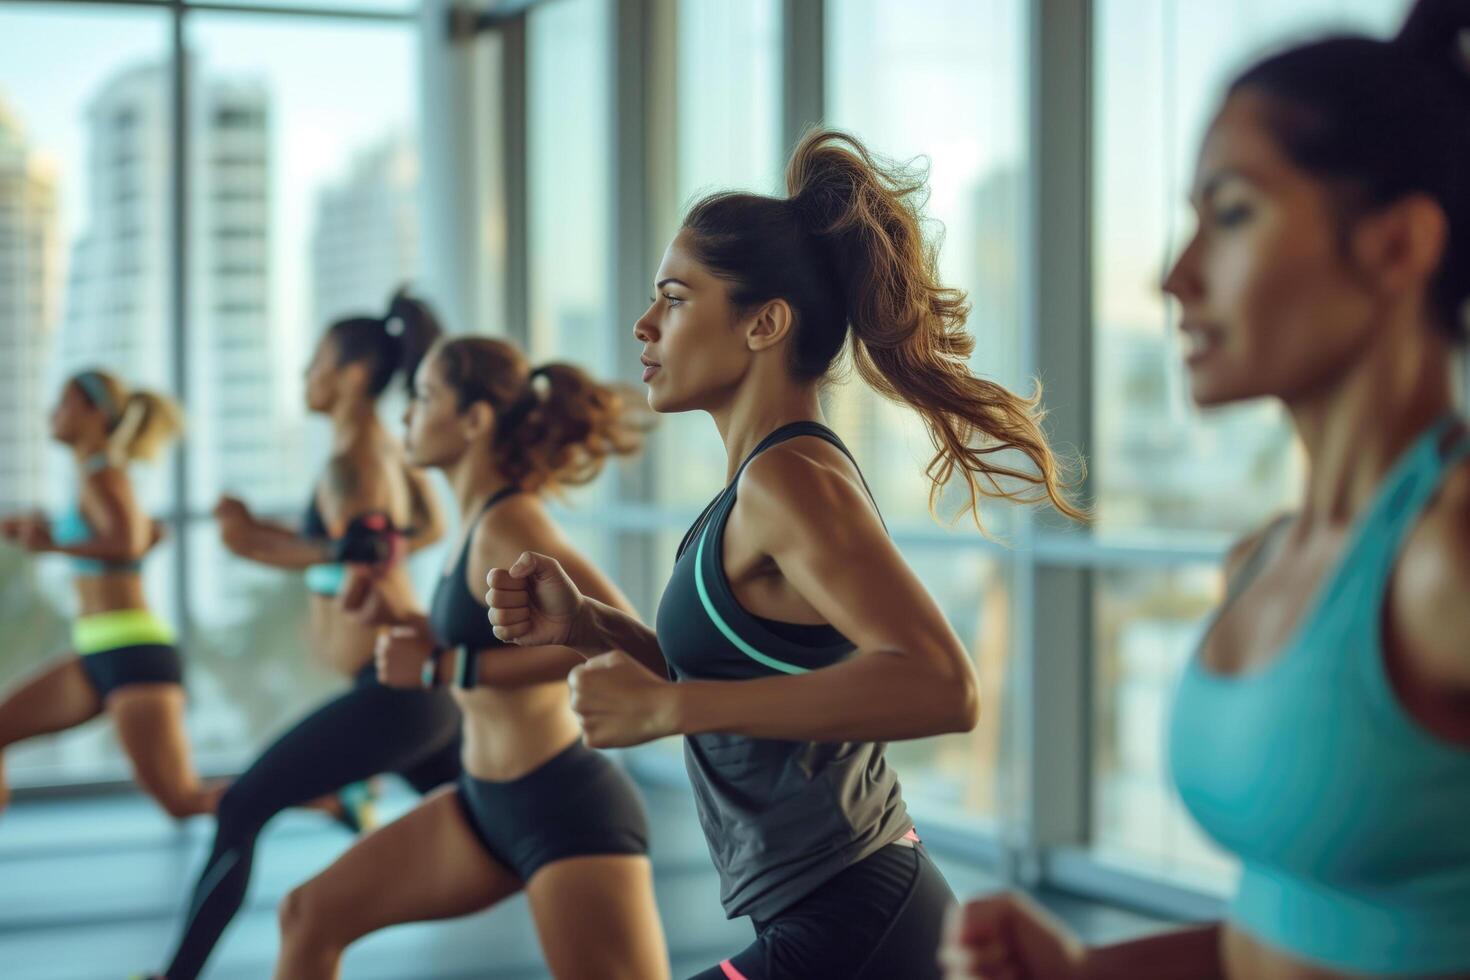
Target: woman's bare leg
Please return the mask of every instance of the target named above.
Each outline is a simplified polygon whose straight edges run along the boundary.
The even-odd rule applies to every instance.
[[[289,893],[281,906],[282,947],[275,975],[278,980],[336,980],[343,952],[354,941],[377,930],[396,924],[461,916],[483,909],[520,890],[522,882],[487,854],[467,822],[453,787],[444,787],[400,819],[364,836],[321,874]]]
[[[668,980],[670,969],[666,943],[655,902],[651,863],[646,857],[634,855],[601,855],[563,859],[537,870],[526,889],[549,971],[558,980]]]
[[[53,660],[0,696],[0,813],[9,802],[8,785],[5,778],[3,752],[10,745],[37,736],[67,730],[90,720],[101,712],[103,703],[82,667],[80,657],[74,654],[65,654]]]
[[[120,744],[132,762],[137,783],[175,819],[213,812],[223,788],[203,785],[194,767],[185,727],[185,692],[182,685],[174,683],[130,684],[112,692],[106,702],[106,709],[113,721]]]

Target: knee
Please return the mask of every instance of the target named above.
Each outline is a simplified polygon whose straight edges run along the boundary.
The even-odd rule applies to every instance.
[[[309,882],[292,889],[286,894],[278,909],[278,922],[283,937],[299,939],[320,929],[321,913]]]
[[[254,794],[244,790],[237,783],[232,785],[219,796],[215,807],[219,835],[230,838],[255,836],[263,828],[268,818],[263,818]]]
[[[341,917],[334,915],[329,902],[314,881],[309,881],[290,890],[282,901],[278,911],[279,926],[284,942],[297,946],[324,946],[333,944],[334,938],[331,934],[331,925]]]

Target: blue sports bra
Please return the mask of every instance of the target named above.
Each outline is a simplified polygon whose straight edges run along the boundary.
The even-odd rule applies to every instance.
[[[51,529],[52,539],[57,545],[66,546],[84,544],[94,539],[94,532],[82,512],[79,495],[77,500],[53,521]],[[70,561],[74,574],[79,577],[97,577],[109,574],[140,572],[142,566],[142,559],[120,560],[107,560],[71,556]],[[97,453],[83,462],[83,471],[87,477],[108,468],[111,464],[105,453]]]
[[[1457,420],[1449,417],[1425,432],[1396,463],[1350,534],[1344,551],[1285,647],[1267,664],[1236,675],[1217,675],[1193,657],[1182,676],[1170,723],[1170,767],[1183,802],[1208,835],[1241,858],[1242,875],[1229,917],[1242,931],[1299,959],[1350,973],[1416,975],[1470,972],[1470,749],[1444,741],[1424,729],[1404,710],[1387,676],[1382,643],[1382,612],[1399,552],[1450,469],[1470,456],[1470,440],[1463,435],[1441,448]],[[1230,591],[1233,599],[1260,569],[1273,536],[1270,532]]]

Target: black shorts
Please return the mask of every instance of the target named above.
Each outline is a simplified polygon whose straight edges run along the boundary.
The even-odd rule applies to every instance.
[[[183,660],[175,646],[164,644],[140,644],[80,655],[82,668],[100,697],[105,699],[114,690],[133,684],[183,684]]]
[[[597,855],[647,855],[649,834],[646,814],[641,800],[630,779],[616,764],[578,740],[534,771],[514,780],[503,782],[484,781],[462,773],[456,795],[473,830],[488,853],[526,883],[542,866],[566,858]]]
[[[883,848],[843,871],[769,921],[754,922],[757,938],[749,947],[722,963],[696,975],[693,980],[932,980],[942,976],[937,961],[944,915],[957,899],[918,840],[908,838]]]

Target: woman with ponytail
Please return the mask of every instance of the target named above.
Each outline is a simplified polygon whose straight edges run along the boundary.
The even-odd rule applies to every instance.
[[[378,682],[372,665],[375,630],[358,622],[343,606],[349,567],[370,573],[383,593],[398,602],[412,602],[412,587],[402,556],[439,538],[443,524],[431,490],[377,416],[377,403],[396,377],[409,378],[441,329],[429,307],[400,290],[382,317],[357,317],[337,321],[322,336],[306,374],[306,407],[331,419],[333,434],[332,457],[312,493],[301,528],[295,529],[258,519],[238,499],[223,498],[215,510],[225,545],[238,556],[276,568],[305,571],[310,600],[310,650],[322,664],[352,683],[346,692],[316,709],[270,745],[220,797],[214,842],[190,901],[184,931],[165,975],[171,980],[193,980],[246,896],[256,841],[267,823],[284,809],[307,804],[336,812],[344,823],[359,829],[343,793],[382,773],[397,773],[422,794],[454,779],[459,773],[459,712],[446,692],[392,690]]]
[[[148,608],[141,571],[143,558],[161,539],[161,529],[140,509],[126,467],[132,460],[152,460],[180,433],[182,417],[176,405],[164,395],[129,389],[111,373],[88,369],[68,380],[51,415],[51,436],[73,452],[79,490],[75,505],[54,522],[37,513],[0,521],[4,538],[36,554],[54,553],[70,556],[80,613],[73,627],[73,649],[0,697],[0,749],[34,736],[71,729],[105,712],[111,719],[139,784],[175,819],[212,811],[215,794],[201,786],[190,756],[184,721],[183,663],[169,625]],[[0,812],[9,798],[0,755]]]
[[[728,481],[686,537],[658,613],[657,631],[581,592],[552,558],[529,551],[489,580],[496,635],[518,644],[570,644],[594,657],[572,674],[573,703],[592,746],[632,745],[675,734],[686,736],[685,757],[728,916],[750,916],[757,936],[753,945],[698,977],[756,980],[920,978],[933,976],[941,921],[954,896],[920,843],[881,743],[973,729],[979,709],[976,682],[967,651],[889,537],[854,460],[821,418],[819,390],[845,348],[870,386],[920,413],[934,440],[934,492],[955,475],[966,481],[975,518],[982,496],[1046,500],[1073,514],[1059,486],[1059,469],[1039,426],[1037,405],[971,374],[964,296],[937,279],[935,250],[922,235],[923,178],[879,162],[853,136],[813,131],[797,148],[787,170],[787,198],[721,193],[695,203],[661,262],[652,305],[636,325],[650,404],[657,412],[707,411],[727,447]],[[994,453],[1017,449],[1026,465],[999,463]]]
[[[1091,950],[1022,896],[975,901],[954,918],[942,955],[952,977],[1322,980],[1352,977],[1470,977],[1470,475],[1470,435],[1453,404],[1454,353],[1470,314],[1470,0],[1420,0],[1393,42],[1338,36],[1285,51],[1252,66],[1234,82],[1203,141],[1192,194],[1199,225],[1163,284],[1180,306],[1192,394],[1202,407],[1270,396],[1284,404],[1306,451],[1309,469],[1300,507],[1240,542],[1226,561],[1228,596],[1180,680],[1168,736],[1171,773],[1184,803],[1206,832],[1241,861],[1242,873],[1225,921]]]
[[[317,877],[289,894],[281,910],[282,946],[278,980],[324,980],[336,977],[344,949],[363,935],[399,923],[466,915],[525,890],[551,975],[563,980],[660,980],[669,974],[647,853],[647,825],[641,802],[627,777],[600,753],[583,745],[564,679],[583,657],[556,643],[516,649],[497,640],[488,621],[483,585],[491,566],[510,563],[526,550],[555,556],[581,591],[629,615],[628,600],[567,541],[546,510],[545,496],[594,479],[610,456],[636,452],[641,440],[621,396],[567,363],[531,369],[520,351],[500,339],[463,337],[438,343],[419,369],[405,422],[410,460],[444,472],[459,502],[464,533],[425,614],[374,588],[361,601],[360,616],[386,631],[377,644],[377,666],[382,683],[411,691],[452,686],[465,718],[464,775],[407,815],[362,840]]]

